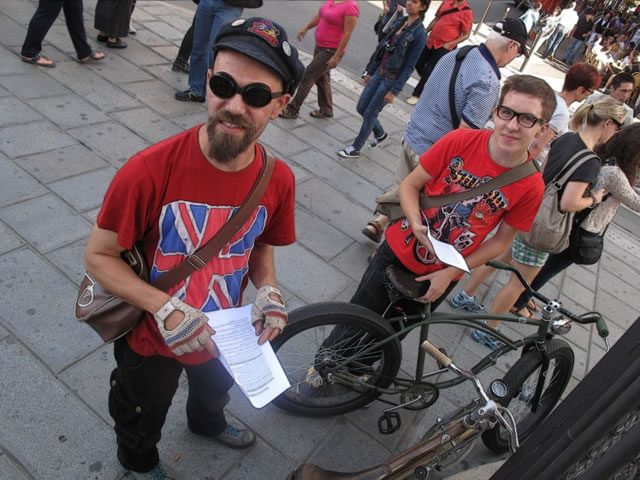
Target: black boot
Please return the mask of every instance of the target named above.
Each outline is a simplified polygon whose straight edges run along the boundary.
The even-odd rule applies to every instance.
[[[172,66],[172,71],[177,72],[183,72],[188,74],[189,72],[189,68],[188,59],[183,57],[178,56],[174,62]]]

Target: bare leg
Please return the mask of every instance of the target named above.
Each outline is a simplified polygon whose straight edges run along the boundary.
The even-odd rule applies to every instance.
[[[471,297],[475,296],[478,289],[489,277],[495,270],[494,268],[486,265],[484,265],[475,268],[464,287],[464,290],[467,295]],[[508,248],[496,259],[505,263],[511,263],[512,258],[511,255],[511,248]]]
[[[490,308],[490,313],[502,314],[506,314],[524,290],[523,286],[517,277],[512,273],[509,281],[497,294]],[[531,283],[542,267],[534,267],[522,264],[514,260],[511,262],[522,274],[529,284]],[[499,326],[500,322],[493,320],[488,320],[488,325],[494,328]]]

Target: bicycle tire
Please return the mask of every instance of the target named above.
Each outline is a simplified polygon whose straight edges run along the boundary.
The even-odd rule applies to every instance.
[[[347,303],[328,302],[308,305],[290,312],[287,328],[271,343],[292,386],[273,401],[276,405],[286,411],[307,416],[326,416],[342,414],[359,408],[371,402],[382,393],[376,389],[388,387],[396,377],[402,358],[400,341],[395,339],[368,353],[366,359],[355,360],[349,365],[347,360],[374,343],[387,338],[395,332],[379,315],[361,306]],[[370,386],[347,385],[331,379],[329,374],[354,376],[365,382]],[[336,344],[342,348],[336,349]]]
[[[520,442],[524,441],[533,431],[549,414],[558,402],[570,379],[574,364],[574,355],[570,346],[562,340],[552,339],[547,344],[550,363],[538,407],[535,413],[531,411],[531,400],[535,393],[535,389],[543,359],[542,353],[535,349],[531,350],[523,355],[504,376],[503,381],[507,386],[508,395],[503,398],[494,398],[498,403],[508,408],[515,418]],[[508,433],[499,425],[483,432],[481,437],[485,445],[494,452],[501,453],[508,451]]]

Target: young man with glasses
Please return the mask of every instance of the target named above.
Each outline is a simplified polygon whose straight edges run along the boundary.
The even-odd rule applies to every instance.
[[[417,280],[431,282],[422,300],[431,302],[431,308],[435,309],[454,287],[464,272],[440,263],[434,254],[426,233],[428,228],[436,239],[454,246],[465,258],[472,269],[496,257],[509,246],[518,230],[528,230],[535,216],[543,194],[544,186],[540,173],[536,173],[511,184],[462,202],[422,210],[418,207],[420,193],[433,196],[467,191],[498,176],[506,171],[532,159],[526,148],[535,137],[544,134],[556,105],[554,92],[543,80],[527,75],[515,75],[506,81],[494,112],[495,130],[458,129],[444,136],[420,157],[419,164],[399,186],[400,202],[406,217],[390,225],[386,232],[386,238],[369,265],[351,302],[364,306],[382,314],[389,304],[383,280],[384,269],[391,264],[399,265],[415,274]],[[496,233],[489,240],[484,238],[496,227]]]
[[[221,28],[215,46],[213,69],[208,72],[208,122],[137,153],[119,170],[109,188],[87,246],[85,259],[88,271],[108,290],[146,311],[135,328],[113,344],[117,367],[112,373],[108,407],[115,422],[119,461],[137,479],[167,480],[175,477],[159,460],[157,443],[183,368],[188,376],[189,394],[186,407],[189,430],[234,448],[245,448],[256,442],[253,432],[227,422],[223,411],[233,381],[216,357],[215,337],[203,312],[239,306],[249,279],[258,290],[252,313],[258,344],[275,338],[285,326],[287,317],[281,293],[276,287],[273,245],[287,245],[294,241],[294,177],[289,168],[278,159],[264,195],[252,215],[214,259],[165,293],[137,278],[120,257],[121,252],[140,242],[153,282],[208,242],[237,210],[256,181],[266,160],[257,141],[270,120],[277,118],[301,80],[304,68],[295,49],[288,43],[285,30],[265,18],[237,19]]]

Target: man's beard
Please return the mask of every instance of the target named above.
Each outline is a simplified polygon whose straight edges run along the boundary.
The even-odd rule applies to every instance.
[[[225,111],[220,111],[209,117],[207,124],[207,131],[209,144],[208,149],[208,156],[220,163],[226,163],[232,160],[245,151],[256,138],[257,129],[255,125],[246,120],[241,116],[232,114]],[[239,127],[245,128],[242,136],[223,133],[217,127],[219,121],[226,121]]]

